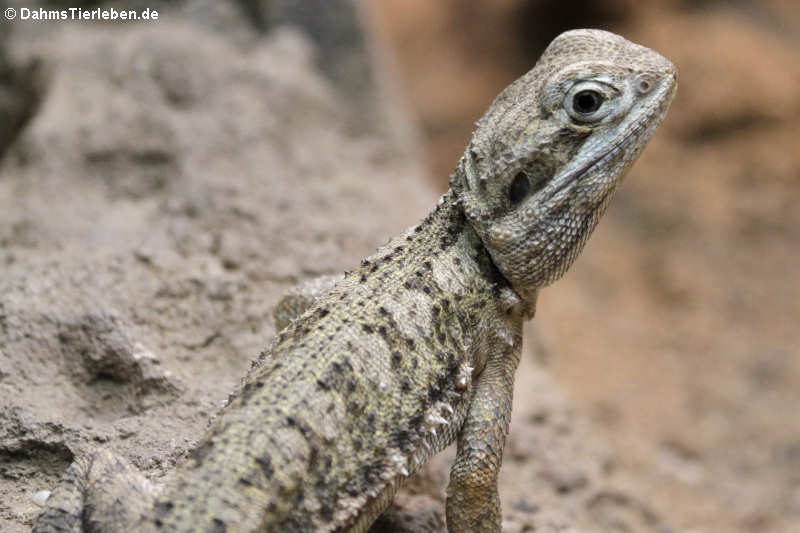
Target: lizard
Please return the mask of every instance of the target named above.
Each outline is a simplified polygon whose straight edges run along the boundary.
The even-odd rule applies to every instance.
[[[571,30],[555,38],[532,69],[501,92],[481,118],[436,207],[420,222],[383,246],[342,277],[311,284],[280,304],[277,315],[283,328],[262,352],[169,485],[159,493],[128,461],[102,448],[80,455],[66,471],[35,523],[32,531],[307,532],[363,533],[389,505],[398,488],[436,453],[455,441],[456,453],[447,490],[445,516],[449,533],[500,532],[502,517],[497,482],[510,417],[515,370],[520,359],[523,323],[534,316],[538,292],[562,276],[579,254],[627,173],[664,117],[677,89],[677,72],[672,63],[654,51],[602,30]]]

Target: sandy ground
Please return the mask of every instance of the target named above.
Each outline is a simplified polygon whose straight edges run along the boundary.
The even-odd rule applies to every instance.
[[[681,89],[670,117],[637,166],[583,255],[565,279],[542,294],[537,318],[528,328],[501,486],[506,532],[788,532],[800,529],[800,399],[798,250],[800,154],[795,133],[800,112],[797,13],[780,2],[694,9],[664,1],[631,11],[619,2],[580,5],[584,20],[571,20],[547,2],[472,2],[386,2],[371,18],[390,46],[361,39],[346,17],[305,18],[277,0],[276,9],[316,32],[311,40],[274,22],[257,2],[189,2],[163,7],[158,24],[7,24],[0,26],[0,456],[0,531],[26,531],[37,511],[31,496],[52,486],[76,454],[91,446],[108,446],[129,458],[157,483],[168,478],[273,332],[271,308],[281,292],[299,280],[347,268],[428,211],[467,138],[471,124],[505,83],[531,66],[542,40],[559,25],[609,27],[664,53],[681,69]],[[412,482],[374,531],[440,531],[447,452]],[[395,97],[400,84],[419,115],[434,179],[425,178],[409,112]],[[390,47],[396,51],[398,78],[363,66]],[[343,79],[320,65],[342,64],[353,74]],[[354,102],[367,110],[353,115]]]

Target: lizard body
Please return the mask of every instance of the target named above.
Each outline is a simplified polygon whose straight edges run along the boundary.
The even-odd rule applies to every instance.
[[[77,460],[67,472],[34,526],[34,531],[201,531],[364,532],[390,503],[397,488],[435,453],[457,440],[457,456],[451,472],[446,511],[449,532],[499,532],[501,515],[497,479],[510,417],[514,373],[520,356],[523,322],[534,314],[537,291],[562,275],[577,256],[626,173],[666,113],[676,87],[675,67],[657,53],[600,30],[578,30],[562,34],[550,45],[534,68],[501,93],[481,120],[437,207],[419,224],[388,243],[337,282],[330,280],[297,309],[283,309],[295,316],[256,361],[172,484],[157,496],[129,463],[101,449]]]

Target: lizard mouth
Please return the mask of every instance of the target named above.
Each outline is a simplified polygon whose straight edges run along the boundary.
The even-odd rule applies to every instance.
[[[548,202],[559,193],[571,185],[579,181],[592,170],[612,160],[624,152],[628,145],[642,133],[647,127],[649,120],[638,124],[613,145],[610,149],[584,164],[580,167],[571,171],[564,176],[561,181],[550,193],[547,198]]]

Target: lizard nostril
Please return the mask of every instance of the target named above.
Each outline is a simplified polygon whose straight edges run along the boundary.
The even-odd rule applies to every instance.
[[[641,74],[637,79],[635,83],[636,92],[641,95],[644,95],[650,92],[653,88],[655,84],[651,76],[646,74]]]

